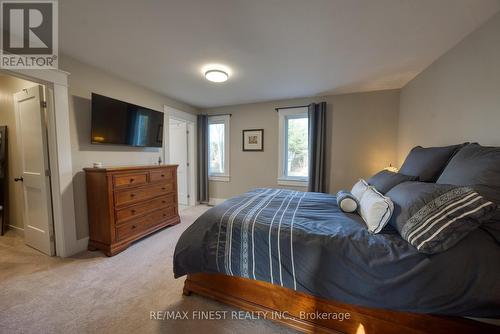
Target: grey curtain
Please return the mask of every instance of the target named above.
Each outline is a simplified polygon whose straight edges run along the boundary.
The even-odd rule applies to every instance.
[[[325,176],[326,124],[326,111],[327,105],[325,101],[317,104],[313,103],[308,106],[309,130],[309,178],[308,191],[313,192],[326,192]]]
[[[198,115],[197,118],[197,175],[198,177],[197,194],[198,201],[201,203],[208,203],[209,199],[208,169],[208,115]]]

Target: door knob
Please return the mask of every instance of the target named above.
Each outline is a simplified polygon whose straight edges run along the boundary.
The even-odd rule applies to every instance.
[[[24,178],[23,180],[23,177],[19,177],[21,178],[14,178],[15,183],[16,182],[20,182],[19,181],[23,182]]]

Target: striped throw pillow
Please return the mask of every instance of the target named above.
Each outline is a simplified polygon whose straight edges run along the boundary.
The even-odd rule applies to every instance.
[[[450,248],[463,238],[470,232],[476,228],[496,210],[496,204],[487,200],[471,188],[467,187],[456,187],[440,195],[427,203],[408,219],[402,227],[400,231],[401,236],[421,252],[429,254],[441,252]]]

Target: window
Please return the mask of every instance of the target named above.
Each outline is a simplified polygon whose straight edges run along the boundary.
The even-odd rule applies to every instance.
[[[208,125],[209,141],[208,155],[209,161],[209,179],[213,181],[229,181],[229,115],[225,115],[223,116],[213,116],[209,117]]]
[[[279,129],[280,135],[279,142],[280,156],[278,176],[278,184],[282,185],[303,186],[307,186],[309,172],[308,167],[309,143],[309,130],[308,111],[306,107],[283,109],[279,110]]]
[[[138,146],[142,146],[145,144],[143,143],[148,143],[148,130],[149,122],[150,118],[146,115],[142,114],[139,112],[135,121],[136,125],[135,123],[133,138],[132,141],[134,145]]]

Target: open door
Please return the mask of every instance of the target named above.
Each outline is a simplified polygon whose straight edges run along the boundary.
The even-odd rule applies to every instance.
[[[54,242],[50,182],[49,178],[50,172],[48,154],[47,134],[45,113],[46,105],[44,101],[43,87],[38,85],[14,94],[14,99],[16,115],[17,139],[21,161],[21,170],[19,175],[15,176],[15,182],[22,182],[23,192],[23,216],[25,243],[30,246],[48,255],[55,255]]]

